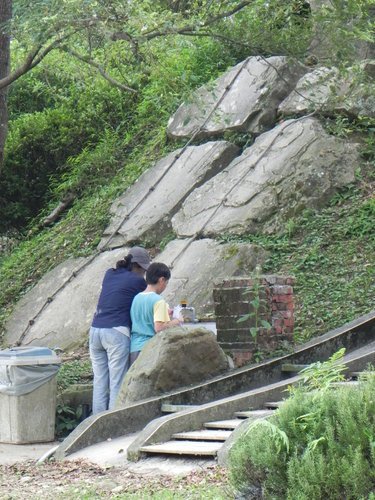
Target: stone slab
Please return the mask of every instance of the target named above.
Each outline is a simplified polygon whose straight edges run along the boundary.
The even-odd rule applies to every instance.
[[[192,193],[184,202],[182,207],[172,220],[173,229],[179,237],[191,237],[198,234],[204,237],[219,236],[225,234],[238,234],[262,232],[273,232],[282,230],[286,221],[307,208],[317,209],[323,206],[338,189],[354,181],[356,168],[359,162],[358,146],[327,134],[317,119],[308,117],[297,120],[288,120],[257,138],[254,144],[248,148],[223,171]]]
[[[232,419],[216,421],[208,422],[203,425],[208,429],[234,429],[241,424],[241,420],[236,418],[237,419]]]
[[[189,102],[183,103],[169,121],[167,132],[171,138],[189,138],[204,125],[196,137],[204,137],[222,134],[226,131],[236,130],[260,133],[272,127],[276,121],[276,111],[279,104],[288,94],[292,89],[300,76],[306,71],[302,66],[291,62],[285,57],[276,56],[267,58],[256,56],[247,59],[232,68],[215,81],[203,86],[194,93]]]
[[[337,68],[333,68],[319,67],[313,71],[303,75],[297,84],[295,90],[279,105],[279,111],[285,116],[289,115],[304,114],[311,111],[318,110],[323,114],[328,115],[334,115],[338,113],[348,115],[352,117],[364,116],[375,117],[375,84],[368,79],[367,83],[363,77],[366,73],[366,68],[360,82],[359,77],[358,69],[349,69],[345,76],[340,74]]]
[[[162,253],[156,258],[172,267],[172,277],[166,290],[163,294],[170,306],[178,304],[181,299],[187,299],[189,304],[195,307],[195,311],[198,318],[213,315],[214,307],[212,294],[214,281],[220,276],[225,277],[250,274],[258,264],[262,264],[266,257],[266,252],[261,248],[251,244],[222,244],[210,239],[203,239],[195,241],[181,239],[170,242]]]
[[[121,249],[99,254],[89,265],[79,272],[80,266],[85,263],[85,259],[71,259],[58,266],[43,277],[41,281],[20,300],[6,325],[5,341],[10,344],[14,344],[19,341],[21,334],[28,325],[29,320],[35,316],[49,297],[65,283],[74,272],[76,276],[55,297],[43,310],[35,322],[28,330],[21,345],[38,345],[46,347],[64,349],[78,345],[88,338],[88,332],[96,306],[101,284],[105,271],[126,255],[126,249]]]
[[[200,430],[196,431],[184,432],[177,433],[172,436],[173,439],[194,440],[211,441],[224,441],[230,436],[231,432],[230,430],[212,430],[206,429],[208,430]]]
[[[150,445],[141,447],[140,451],[150,453],[166,454],[187,455],[192,455],[215,456],[217,452],[223,444],[221,443],[213,442],[179,441],[170,441],[160,444]]]
[[[226,167],[239,152],[239,147],[225,141],[209,142],[199,146],[189,146],[185,151],[177,150],[169,154],[144,173],[125,193],[114,202],[111,208],[112,216],[111,222],[104,232],[100,247],[104,247],[110,235],[116,233],[107,245],[112,248],[146,239],[152,242],[158,242],[171,230],[170,218],[179,208],[183,200],[196,188]]]

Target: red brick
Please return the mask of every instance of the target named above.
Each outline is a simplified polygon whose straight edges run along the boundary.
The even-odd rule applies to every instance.
[[[272,301],[275,302],[285,303],[289,303],[293,302],[293,295],[275,295],[272,297]]]
[[[275,334],[279,334],[278,335],[283,333],[283,328],[280,326],[278,326],[274,328],[274,329]]]
[[[284,322],[284,326],[287,327],[293,327],[294,325],[294,319],[292,318],[288,318],[290,319],[285,319]]]

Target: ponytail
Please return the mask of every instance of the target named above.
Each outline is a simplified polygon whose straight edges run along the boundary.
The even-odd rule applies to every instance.
[[[132,256],[133,255],[129,254],[121,260],[119,260],[116,264],[116,269],[123,268],[124,268],[130,271],[132,268]]]

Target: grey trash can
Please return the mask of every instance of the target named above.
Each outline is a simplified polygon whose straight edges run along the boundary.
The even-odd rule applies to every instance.
[[[56,393],[56,377],[61,361],[51,349],[40,347],[19,347],[21,348],[8,349],[0,351],[0,442],[6,443],[21,444],[53,441],[55,433]]]

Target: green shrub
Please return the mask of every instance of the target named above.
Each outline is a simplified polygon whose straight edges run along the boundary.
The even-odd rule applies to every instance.
[[[262,490],[265,498],[300,500],[318,500],[325,498],[332,500],[368,498],[375,487],[375,380],[374,372],[369,372],[373,374],[366,380],[362,380],[358,388],[354,387],[329,388],[311,391],[301,387],[293,391],[291,396],[268,422],[261,421],[250,426],[248,430],[237,442],[233,448],[230,458],[231,479],[233,484],[240,489],[255,487]]]

